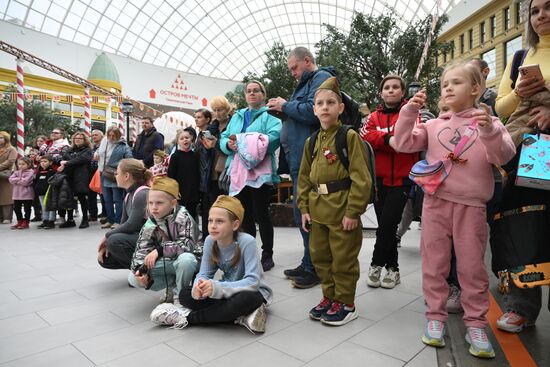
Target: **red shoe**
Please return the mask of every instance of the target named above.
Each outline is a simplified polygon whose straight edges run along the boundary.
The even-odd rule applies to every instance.
[[[13,224],[15,225],[10,226],[11,229],[18,229],[21,224],[22,224],[23,220],[18,220],[17,223]]]
[[[23,220],[21,224],[16,228],[18,229],[28,229],[29,227],[29,220]]]

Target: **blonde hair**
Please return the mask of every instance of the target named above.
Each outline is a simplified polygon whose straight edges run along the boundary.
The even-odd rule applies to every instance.
[[[5,145],[5,147],[11,147],[11,137],[9,133],[5,131],[0,131],[0,136],[4,137]]]
[[[225,96],[214,96],[210,102],[210,107],[213,109],[217,107],[220,107],[227,110],[229,112],[231,109],[231,105]]]
[[[212,264],[218,264],[220,260],[220,255],[218,245],[216,240],[214,242],[211,255],[210,260]],[[241,253],[239,244],[237,242],[234,251],[232,260],[230,264],[233,267],[237,265],[241,258]],[[217,208],[224,209],[227,213],[229,218],[231,222],[238,220],[236,215],[230,211],[224,208],[216,207]],[[233,237],[234,241],[237,241],[238,235],[240,231],[240,225],[239,228],[233,232]]]
[[[472,86],[476,86],[480,87],[478,92],[481,93],[482,77],[481,72],[477,66],[473,65],[468,61],[459,61],[461,62],[452,63],[444,69],[440,80],[441,88],[443,88],[443,81],[446,74],[451,70],[460,69],[466,78],[471,84]],[[478,107],[478,100],[480,96],[478,93],[474,101],[474,107]]]
[[[130,174],[133,180],[141,185],[145,184],[152,178],[152,174],[144,165],[142,161],[132,158],[125,158],[127,159],[122,159],[119,163],[118,167],[122,172]]]

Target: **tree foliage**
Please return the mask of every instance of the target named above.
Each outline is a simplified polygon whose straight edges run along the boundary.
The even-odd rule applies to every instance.
[[[366,102],[372,110],[380,101],[378,90],[379,83],[387,74],[396,74],[402,76],[408,82],[412,81],[421,57],[423,47],[431,28],[431,16],[412,24],[403,31],[398,26],[398,18],[395,12],[379,15],[368,15],[356,12],[353,17],[349,35],[333,26],[327,25],[327,35],[316,45],[318,52],[317,60],[319,65],[332,65],[338,70],[342,88],[360,102]],[[441,31],[441,27],[447,20],[447,16],[442,16],[438,20],[426,60],[419,78],[420,83],[427,89],[430,108],[435,111],[439,94],[439,77],[442,70],[436,64],[437,53],[450,51],[451,44],[437,44],[437,36]]]
[[[44,135],[48,136],[53,128],[60,127],[66,130],[67,136],[70,136],[79,129],[81,120],[76,120],[74,124],[71,124],[70,118],[55,113],[49,108],[48,103],[36,100],[25,101],[24,106],[25,130],[25,145],[29,147],[38,135]],[[0,101],[0,130],[9,132],[12,137],[12,144],[15,145],[17,128],[16,115],[17,108],[16,103],[11,101],[8,96]],[[6,92],[11,93],[15,92],[15,87],[9,87]]]
[[[275,42],[269,50],[265,52],[265,57],[266,61],[264,67],[264,71],[261,76],[251,72],[247,73],[243,79],[242,83],[235,87],[233,91],[226,93],[226,98],[238,108],[243,108],[247,106],[244,96],[244,84],[251,80],[258,80],[265,86],[267,95],[266,98],[281,97],[286,99],[290,98],[295,87],[296,83],[294,79],[288,70],[287,63],[287,59],[290,49],[285,48],[284,44],[280,42]]]

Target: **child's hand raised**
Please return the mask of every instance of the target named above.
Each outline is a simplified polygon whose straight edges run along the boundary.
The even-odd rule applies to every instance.
[[[479,127],[484,129],[489,128],[492,126],[492,118],[490,114],[490,108],[487,104],[481,103],[480,106],[481,108],[476,110],[472,113],[472,117],[475,119],[478,124]]]
[[[425,105],[427,100],[426,91],[425,89],[422,89],[414,95],[409,101],[408,103],[416,106],[420,108]]]

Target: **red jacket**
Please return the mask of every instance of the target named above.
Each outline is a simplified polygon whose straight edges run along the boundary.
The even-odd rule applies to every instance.
[[[401,186],[405,182],[410,184],[409,173],[412,167],[419,159],[419,153],[398,153],[388,145],[389,138],[394,135],[394,127],[397,121],[399,114],[399,110],[408,102],[404,100],[399,107],[390,110],[382,105],[378,106],[376,111],[369,116],[367,123],[363,125],[360,134],[361,138],[369,143],[372,147],[375,153],[376,175],[378,179],[382,179],[383,186]]]

